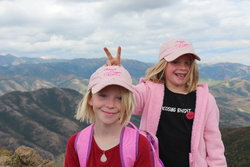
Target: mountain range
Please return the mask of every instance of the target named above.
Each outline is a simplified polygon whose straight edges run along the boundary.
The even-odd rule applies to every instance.
[[[42,88],[49,88],[56,87],[73,89],[83,94],[86,92],[89,77],[97,68],[104,64],[105,64],[106,58],[86,59],[73,59],[69,60],[63,59],[48,59],[34,58],[16,57],[12,55],[8,55],[4,56],[0,56],[0,95],[4,95],[6,93],[14,91],[33,91]],[[248,126],[250,118],[249,116],[250,112],[249,91],[250,93],[250,66],[236,63],[219,63],[217,64],[198,64],[200,73],[200,82],[205,82],[209,83],[211,92],[216,98],[219,107],[222,112],[221,127],[233,127]],[[138,83],[139,78],[144,76],[146,71],[153,63],[146,63],[134,60],[123,59],[121,63],[127,68],[134,80],[134,83]]]
[[[69,136],[84,128],[87,124],[78,122],[74,118],[76,107],[86,90],[88,79],[93,72],[99,67],[105,63],[106,59],[102,58],[97,59],[47,60],[36,58],[23,58],[8,55],[0,57],[0,145],[13,150],[22,144],[36,149],[44,158],[55,159],[63,156],[65,149],[65,145]],[[223,139],[226,143],[227,156],[230,157],[230,162],[232,165],[234,159],[240,156],[235,156],[235,150],[239,149],[243,146],[248,146],[242,142],[249,142],[249,138],[245,134],[249,131],[250,123],[250,67],[245,65],[234,63],[220,63],[216,64],[199,64],[200,76],[200,82],[209,82],[211,93],[215,96],[220,112],[220,125],[222,129]],[[122,64],[128,69],[134,79],[133,83],[137,83],[140,77],[144,76],[145,70],[153,64],[133,60],[122,60]],[[134,115],[131,120],[138,126],[140,117]],[[241,135],[242,140],[238,139],[233,135]],[[249,146],[245,149],[244,153],[249,153]],[[244,159],[247,157],[239,155]],[[250,161],[243,161],[248,164]]]
[[[37,58],[33,58],[17,57],[10,55],[0,56],[0,95],[6,93],[16,90],[25,91],[30,91],[45,87],[49,88],[53,87],[57,87],[70,88],[78,91],[84,93],[86,89],[87,80],[94,71],[99,67],[104,64],[105,64],[106,58],[86,59],[70,59],[72,60],[58,59],[60,60],[54,59],[50,60]],[[201,81],[205,81],[211,84],[223,82],[230,79],[237,78],[241,80],[250,80],[250,66],[234,63],[221,63],[217,64],[199,64],[200,73],[200,77]],[[146,69],[152,65],[152,63],[146,63],[134,60],[125,59],[121,62],[125,68],[127,68],[131,75],[134,79],[134,83],[138,82],[139,78],[144,76]]]
[[[69,88],[74,89],[82,93],[86,92],[85,88],[88,81],[87,80],[94,71],[99,67],[105,64],[106,58],[88,59],[57,60],[51,60],[51,61],[35,58],[20,58],[8,55],[6,56],[0,56],[0,95],[6,93],[16,90],[25,91],[30,91],[46,87],[46,88],[57,87]],[[135,60],[122,60],[122,64],[126,67],[134,78],[135,82],[139,78],[144,75],[144,71],[152,64],[140,62]]]

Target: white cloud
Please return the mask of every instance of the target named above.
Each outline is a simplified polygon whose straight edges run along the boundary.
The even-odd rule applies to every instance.
[[[169,0],[153,0],[155,1],[149,0],[125,0],[127,1],[121,0],[106,0],[108,1],[104,1],[102,8],[102,10],[101,10],[106,17],[112,17],[112,16],[120,13],[124,13],[131,12],[140,13],[147,10],[151,10],[169,6],[170,5],[179,1]]]
[[[249,32],[250,26],[250,14],[249,9],[250,5],[250,1],[246,0],[206,0],[202,1],[196,0],[183,0],[179,1],[169,0],[159,0],[155,1],[147,0],[126,0],[45,0],[41,1],[23,0],[0,0],[0,49],[1,53],[8,53],[21,56],[32,56],[62,58],[73,58],[84,57],[88,58],[105,56],[103,51],[103,47],[108,47],[115,52],[118,45],[123,47],[122,54],[123,58],[137,59],[143,61],[157,62],[158,58],[158,51],[161,43],[165,40],[171,38],[186,38],[192,41],[197,52],[203,59],[201,60],[210,62],[229,60],[235,62],[241,62],[250,65],[249,50],[249,46],[250,36]]]

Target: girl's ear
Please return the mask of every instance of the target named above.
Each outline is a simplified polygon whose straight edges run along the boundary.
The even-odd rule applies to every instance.
[[[92,96],[89,96],[87,102],[90,106],[93,106],[93,103]]]

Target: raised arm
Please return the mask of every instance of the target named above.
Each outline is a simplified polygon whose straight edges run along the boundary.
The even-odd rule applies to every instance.
[[[115,65],[120,66],[120,61],[121,51],[121,47],[119,46],[117,50],[116,57],[113,57],[112,55],[106,47],[105,46],[104,50],[108,58],[106,62],[106,65],[109,66]]]

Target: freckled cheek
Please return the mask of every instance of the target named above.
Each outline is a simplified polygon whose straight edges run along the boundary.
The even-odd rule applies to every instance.
[[[122,105],[121,102],[117,102],[115,105],[118,110],[120,111]]]

